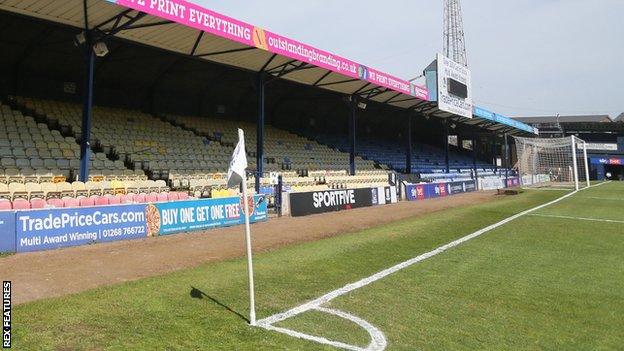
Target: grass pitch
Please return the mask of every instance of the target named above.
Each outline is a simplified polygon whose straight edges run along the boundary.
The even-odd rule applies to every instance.
[[[356,315],[379,328],[388,340],[388,350],[618,350],[624,343],[624,262],[624,223],[582,220],[577,218],[622,220],[624,211],[624,184],[611,183],[583,191],[559,203],[507,224],[464,244],[333,300],[328,306]],[[247,313],[246,259],[237,259],[161,276],[94,290],[77,295],[25,304],[14,308],[14,348],[21,350],[334,350],[329,347],[249,326],[244,319]],[[258,317],[262,318],[283,311],[440,246],[517,213],[560,197],[564,191],[528,191],[523,194],[486,204],[448,210],[401,221],[367,230],[256,255],[255,259]],[[278,324],[295,330],[363,347],[369,342],[367,333],[347,321],[318,312],[308,312]]]

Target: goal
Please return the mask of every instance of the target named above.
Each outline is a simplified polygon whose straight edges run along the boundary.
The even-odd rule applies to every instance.
[[[581,188],[590,186],[586,142],[575,136],[561,138],[532,138],[514,137],[518,161],[517,166],[522,187],[543,187],[547,186],[558,187],[569,187],[577,190]]]

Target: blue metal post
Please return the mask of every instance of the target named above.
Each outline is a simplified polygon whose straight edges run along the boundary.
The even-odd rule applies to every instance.
[[[449,135],[448,124],[448,120],[445,120],[444,127],[445,125],[444,132],[444,136],[445,156],[445,169],[446,173],[450,173],[450,169],[449,152],[450,152],[449,147],[449,143],[448,139]]]
[[[263,164],[264,160],[264,135],[265,113],[265,76],[264,72],[258,73],[257,84],[258,116],[257,117],[257,145],[256,152],[257,170],[255,180],[255,186],[256,192],[260,193],[260,178],[263,176],[264,170]]]
[[[92,48],[90,40],[86,44],[87,53],[86,56],[86,64],[87,68],[84,91],[83,111],[81,131],[81,149],[80,172],[79,180],[86,183],[89,179],[90,141],[92,118],[93,90],[93,79],[95,55]]]
[[[504,150],[505,156],[505,180],[506,178],[505,184],[507,184],[507,181],[509,176],[510,160],[509,153],[508,134],[506,133],[504,134],[505,142]]]
[[[407,119],[407,130],[406,157],[406,174],[411,174],[412,172],[412,115],[408,112]]]
[[[473,157],[473,168],[475,181],[476,181],[478,185],[478,179],[477,160],[477,137],[475,136],[474,135],[472,139]]]
[[[497,140],[497,136],[495,135],[493,138],[493,148],[494,168],[495,174],[498,174],[498,160],[499,152]]]
[[[354,176],[356,173],[355,157],[356,141],[356,115],[357,103],[356,98],[352,95],[350,103],[349,130],[350,152],[349,159],[350,171],[350,175]]]

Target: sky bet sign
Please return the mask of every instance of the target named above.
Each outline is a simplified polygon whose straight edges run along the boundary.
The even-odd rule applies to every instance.
[[[624,159],[620,158],[591,158],[591,163],[594,164],[614,165],[624,165]]]
[[[406,196],[409,201],[414,201],[435,198],[476,191],[476,185],[474,181],[459,181],[461,182],[439,183],[435,183],[411,185],[406,185]]]

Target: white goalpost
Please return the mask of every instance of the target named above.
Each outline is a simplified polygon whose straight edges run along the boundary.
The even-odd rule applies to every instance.
[[[517,166],[522,187],[542,187],[546,186],[559,187],[570,187],[577,190],[590,186],[586,141],[574,136],[562,138],[532,138],[514,137],[518,161]]]

